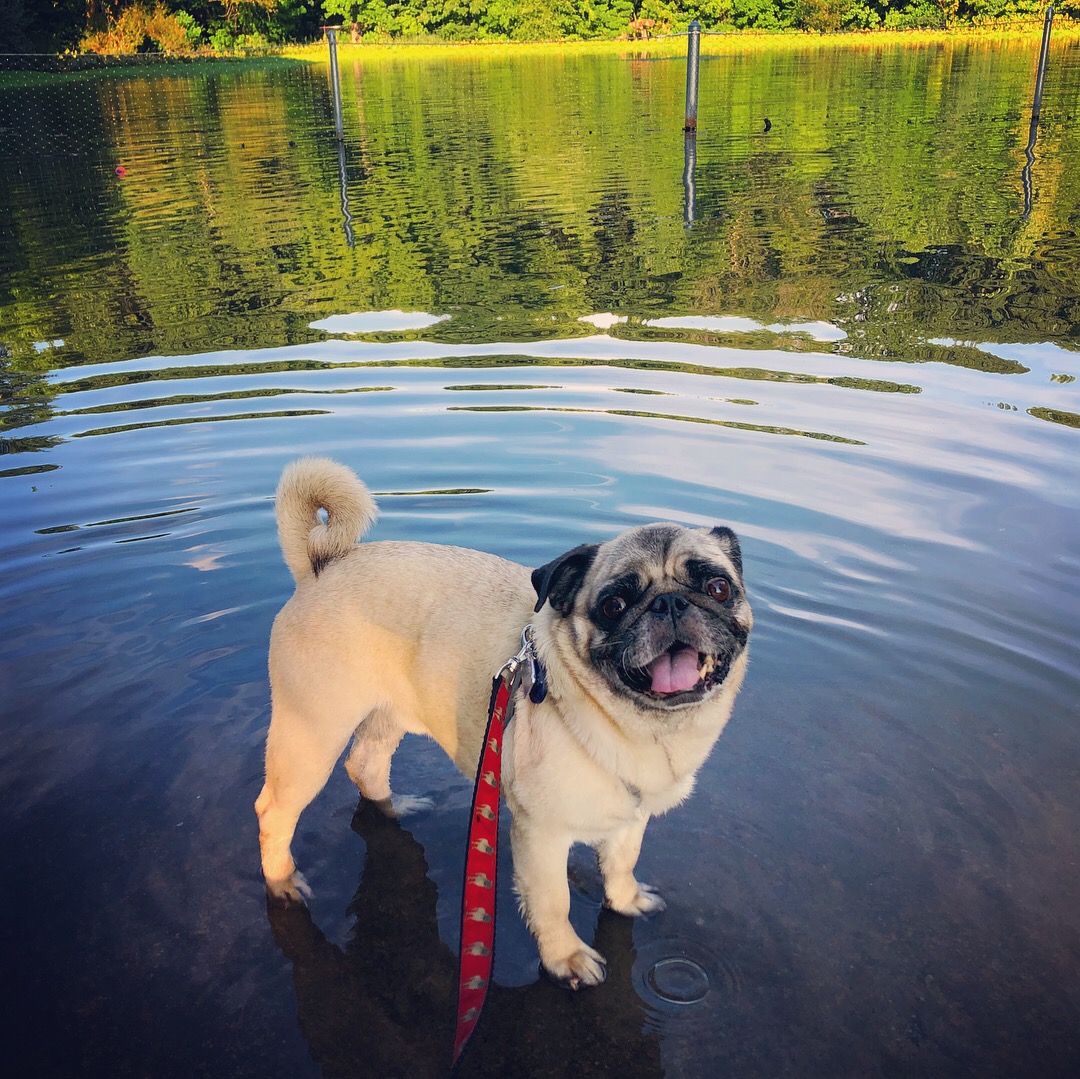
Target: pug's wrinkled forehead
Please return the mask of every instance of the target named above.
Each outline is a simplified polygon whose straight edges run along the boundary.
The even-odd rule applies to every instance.
[[[557,611],[566,615],[581,592],[594,593],[613,580],[622,579],[641,588],[666,580],[677,581],[689,575],[698,577],[711,566],[742,585],[742,558],[738,540],[733,531],[725,526],[695,529],[667,523],[657,523],[635,527],[602,544],[582,544],[532,572],[532,581],[538,597],[535,609],[538,613],[547,601]]]
[[[742,572],[741,550],[735,532],[724,526],[694,529],[667,523],[653,523],[633,528],[600,546],[593,564],[592,579],[607,579],[624,574],[634,573],[645,576],[647,580],[677,579],[685,574],[688,563],[709,560],[741,582]]]

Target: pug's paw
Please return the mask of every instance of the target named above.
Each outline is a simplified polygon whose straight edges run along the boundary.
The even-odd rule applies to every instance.
[[[617,903],[612,897],[605,898],[605,904],[608,908],[626,916],[635,917],[660,912],[666,909],[666,903],[657,890],[648,885],[638,883],[636,893],[626,902]]]
[[[565,958],[556,960],[542,959],[542,965],[546,974],[559,985],[572,990],[600,985],[606,978],[606,961],[600,953],[582,943],[578,949]]]
[[[266,890],[269,899],[283,906],[297,905],[306,906],[308,901],[312,898],[313,892],[306,880],[299,870],[295,869],[290,876],[280,880],[272,881],[266,880]]]

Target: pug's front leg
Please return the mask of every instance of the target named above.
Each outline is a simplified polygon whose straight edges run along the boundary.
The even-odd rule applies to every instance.
[[[555,980],[571,989],[601,984],[606,976],[606,962],[603,956],[582,941],[571,926],[569,919],[570,900],[567,876],[567,861],[572,839],[567,834],[538,830],[532,822],[515,819],[511,829],[515,886],[526,923],[536,939],[543,968]]]
[[[660,911],[666,908],[664,900],[655,889],[638,881],[633,874],[639,855],[644,833],[649,817],[640,810],[632,823],[606,836],[596,847],[605,888],[605,904],[611,909],[628,916],[636,916]]]

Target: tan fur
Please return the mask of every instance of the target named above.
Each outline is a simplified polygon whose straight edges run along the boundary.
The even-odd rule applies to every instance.
[[[517,651],[522,628],[531,621],[549,679],[549,695],[540,705],[520,700],[504,744],[503,790],[511,812],[515,885],[546,970],[571,986],[596,984],[604,978],[604,959],[576,936],[568,918],[567,854],[575,841],[597,848],[609,907],[631,916],[663,908],[662,899],[633,874],[647,820],[681,802],[691,792],[696,774],[726,722],[748,660],[744,650],[711,698],[665,716],[663,722],[633,707],[593,672],[573,640],[581,632],[580,609],[564,618],[546,604],[537,615],[529,569],[494,556],[462,548],[411,542],[354,543],[375,518],[375,504],[363,484],[346,467],[312,457],[289,465],[279,485],[277,511],[282,547],[298,587],[275,621],[269,650],[273,709],[266,750],[266,783],[257,801],[264,876],[271,896],[300,902],[310,892],[289,850],[299,815],[320,789],[351,740],[345,767],[362,794],[391,810],[390,758],[405,731],[433,737],[469,779],[475,774],[493,674]],[[577,607],[588,601],[590,588],[633,547],[632,530],[601,548]],[[705,547],[716,560],[728,558],[706,530],[684,530],[689,551]],[[738,615],[748,632],[752,617],[746,604]],[[330,515],[327,525],[317,521],[320,507]]]
[[[377,514],[377,507],[364,484],[346,467],[324,458],[303,458],[286,467],[279,482],[276,498],[279,538],[286,563],[298,583],[313,576],[313,568],[329,562],[348,552],[373,524]],[[327,511],[326,523],[321,522],[317,514],[320,509]]]

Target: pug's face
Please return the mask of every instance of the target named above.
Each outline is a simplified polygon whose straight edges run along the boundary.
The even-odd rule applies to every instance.
[[[741,554],[736,536],[729,528],[691,529],[669,524],[653,524],[634,528],[605,544],[580,546],[532,573],[538,596],[537,611],[547,602],[570,623],[572,645],[585,666],[598,674],[616,694],[647,710],[672,710],[696,705],[720,691],[733,665],[745,651],[753,617],[743,588]]]

